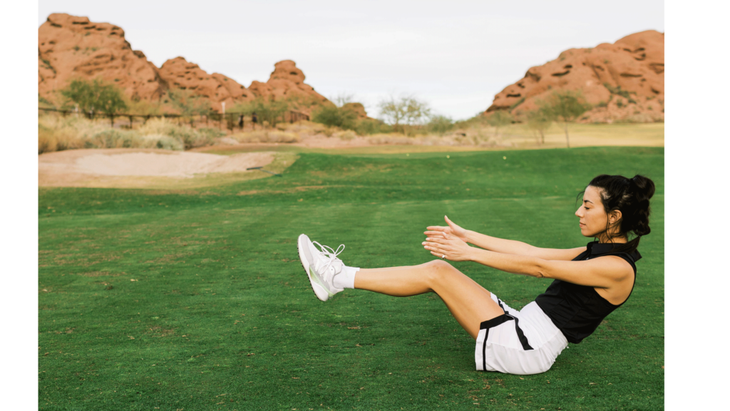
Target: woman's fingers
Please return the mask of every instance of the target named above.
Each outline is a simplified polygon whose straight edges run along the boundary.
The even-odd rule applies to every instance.
[[[439,250],[441,247],[441,245],[437,243],[433,242],[423,242],[422,244],[426,250]]]
[[[445,239],[443,238],[435,237],[433,238],[427,238],[425,242],[421,243],[424,245],[432,245],[434,246],[439,244],[443,244]]]

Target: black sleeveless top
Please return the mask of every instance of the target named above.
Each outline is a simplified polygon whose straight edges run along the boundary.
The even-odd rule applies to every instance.
[[[535,301],[543,311],[562,332],[570,343],[579,343],[586,337],[593,333],[597,327],[606,316],[623,304],[613,305],[597,293],[594,287],[579,285],[559,280],[555,280],[544,293],[538,296]],[[631,264],[634,271],[634,285],[636,280],[636,269],[635,262],[642,258],[638,251],[630,253],[613,251],[615,248],[624,244],[600,243],[595,241],[587,244],[587,250],[576,257],[573,261],[587,260],[603,256],[614,255],[622,258]]]

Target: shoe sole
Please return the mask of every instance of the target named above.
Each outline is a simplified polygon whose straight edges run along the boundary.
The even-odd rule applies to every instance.
[[[308,236],[301,234],[298,239],[297,246],[301,264],[307,274],[309,280],[312,287],[312,290],[317,298],[321,301],[326,301],[330,296],[326,289],[319,284],[311,275],[310,270],[311,265],[306,257],[303,250],[302,241],[303,237],[304,239],[309,240]],[[320,297],[320,296],[317,292],[317,287],[323,291],[324,298]]]

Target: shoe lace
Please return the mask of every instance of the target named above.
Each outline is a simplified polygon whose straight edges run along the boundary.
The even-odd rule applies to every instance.
[[[313,244],[319,246],[321,253],[328,259],[327,263],[323,266],[323,272],[327,272],[327,270],[331,267],[333,263],[338,261],[342,264],[341,260],[337,256],[343,252],[345,248],[345,244],[340,244],[340,246],[335,250],[328,246],[320,244],[316,241],[313,241]]]

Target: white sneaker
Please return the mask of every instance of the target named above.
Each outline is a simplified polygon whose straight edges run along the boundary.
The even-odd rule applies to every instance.
[[[344,266],[343,262],[337,257],[345,248],[344,244],[341,244],[336,251],[331,248],[312,241],[305,234],[301,234],[298,239],[298,250],[302,265],[306,271],[315,294],[322,301],[326,301],[335,294],[344,290],[334,286],[333,281],[334,277],[340,273]],[[315,249],[315,244],[319,246],[320,250]]]

